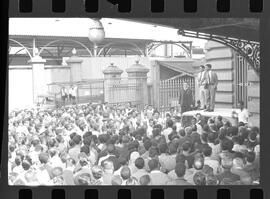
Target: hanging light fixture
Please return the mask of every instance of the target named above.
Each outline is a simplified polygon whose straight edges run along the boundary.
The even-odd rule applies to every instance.
[[[102,24],[99,19],[92,19],[92,24],[90,28],[89,29],[88,37],[90,41],[94,43],[94,56],[97,56],[97,50],[98,46],[97,45],[103,41],[105,37],[105,33],[104,28]]]

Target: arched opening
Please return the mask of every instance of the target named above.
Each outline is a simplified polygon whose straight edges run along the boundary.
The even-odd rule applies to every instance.
[[[191,57],[191,49],[187,49],[189,48],[183,44],[176,42],[175,43],[169,42],[170,43],[163,42],[159,42],[161,43],[152,44],[147,50],[147,56],[150,56],[152,52],[161,46],[163,46],[168,44],[179,47],[180,48],[181,48],[188,57]]]
[[[105,45],[99,50],[98,55],[99,56],[101,56],[102,52],[104,53],[104,51],[106,55],[107,54],[113,49],[113,45],[121,44],[125,44],[135,47],[135,48],[141,56],[145,56],[145,54],[138,45],[134,44],[135,43],[125,42],[118,42],[116,43],[109,43]],[[109,50],[105,52],[105,48],[106,49],[108,48]]]
[[[28,47],[26,47],[21,43],[13,39],[10,39],[8,40],[17,44],[21,47],[22,47],[22,48],[18,50],[13,54],[16,55],[23,50],[25,50],[27,55],[28,55],[31,60],[33,56],[31,54],[27,48]],[[9,61],[9,66],[12,62],[13,58],[10,58]]]
[[[78,41],[74,40],[66,39],[62,39],[60,40],[55,40],[48,43],[40,49],[39,54],[38,52],[39,57],[41,53],[45,50],[47,49],[45,48],[55,43],[63,41],[67,41],[72,42],[78,44],[84,48],[92,58],[93,54],[92,53],[87,47],[88,46],[86,46],[82,43]]]

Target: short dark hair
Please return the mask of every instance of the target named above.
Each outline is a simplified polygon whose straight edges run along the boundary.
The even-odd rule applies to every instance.
[[[222,141],[221,144],[221,149],[224,150],[231,150],[232,148],[233,142],[230,140],[226,139]]]
[[[158,146],[160,154],[161,153],[166,153],[168,151],[168,147],[166,143],[160,143]]]
[[[75,135],[76,137],[77,133],[74,132],[70,134],[70,139],[73,139]]]
[[[204,69],[206,67],[203,65],[199,65],[201,66],[199,67]]]
[[[69,139],[69,143],[68,141],[70,147],[72,147],[76,144],[75,143],[72,139],[70,141]],[[38,144],[38,146],[39,146],[39,145]]]
[[[183,163],[184,165],[186,158],[183,154],[178,153],[180,154],[177,154],[176,159],[175,157],[176,163]]]
[[[238,123],[238,127],[245,126],[245,123],[241,121]]]
[[[212,65],[208,63],[209,64],[204,65],[207,67],[211,69],[212,67]]]
[[[143,143],[144,148],[148,151],[149,149],[152,145],[151,140],[149,139],[145,139]]]
[[[16,157],[15,159],[15,163],[18,167],[21,163],[21,158],[20,157]]]
[[[137,158],[135,161],[135,165],[138,169],[142,169],[144,167],[145,163],[143,158],[141,157]]]
[[[92,134],[92,132],[90,131],[88,131],[83,134],[83,139],[87,138],[85,137],[90,137]]]
[[[184,129],[180,129],[179,132],[180,136],[184,137],[186,134]]]
[[[127,159],[127,158],[122,155],[122,156],[119,157],[118,160],[119,165],[124,166],[122,165],[126,165],[128,160]]]
[[[209,143],[214,143],[215,142],[216,136],[214,132],[209,132],[211,133],[207,134],[207,138]]]
[[[76,135],[71,139],[73,140],[75,144],[79,144],[80,143],[82,139],[80,135]]]
[[[251,131],[248,136],[251,141],[255,141],[257,136],[257,133],[253,131]]]
[[[88,155],[90,151],[89,146],[85,145],[81,147],[80,152],[84,152],[87,156]]]
[[[169,118],[166,122],[167,127],[173,127],[173,121],[170,119]]]
[[[209,125],[208,124],[204,124],[206,125],[203,125],[202,129],[204,130],[202,131],[209,132],[210,130]]]
[[[238,128],[234,126],[232,126],[228,128],[227,133],[228,136],[236,136],[238,133]]]
[[[88,137],[83,138],[83,144],[89,146],[90,146],[91,142],[92,141],[90,136],[86,136]]]
[[[251,131],[257,134],[261,133],[260,132],[260,130],[257,126],[253,126],[252,128],[251,126]]]
[[[171,117],[171,114],[170,113],[166,113],[166,117]]]
[[[244,106],[244,101],[239,101],[238,103],[242,106]]]
[[[203,155],[207,157],[210,157],[212,153],[212,148],[210,146],[207,146],[203,147]]]
[[[171,154],[175,154],[177,151],[177,145],[178,144],[174,143],[171,142],[168,147],[170,155]]]
[[[156,157],[154,156],[159,155],[158,148],[153,146],[152,145],[149,149],[149,157]]]
[[[255,160],[255,153],[253,152],[248,152],[244,155],[246,155],[246,161],[250,163],[253,163]]]
[[[223,119],[223,117],[219,115],[218,114],[217,119],[220,121],[224,120]]]
[[[49,158],[49,154],[47,153],[40,153],[39,156],[39,161],[42,163],[46,164],[48,162]]]
[[[191,143],[189,142],[185,142],[182,147],[183,151],[187,151],[191,149]]]
[[[22,164],[23,169],[25,170],[29,170],[31,166],[29,162],[27,161],[23,161]]]
[[[208,134],[206,133],[202,133],[201,136],[201,140],[205,142],[209,141],[208,140],[207,137],[208,139]]]
[[[152,131],[153,137],[155,137],[161,134],[159,133],[161,132],[159,128],[154,128]]]
[[[184,164],[180,162],[176,164],[175,168],[175,172],[178,177],[183,177],[184,176],[186,171],[186,167],[185,164]]]
[[[159,163],[158,159],[154,158],[152,159],[148,162],[148,165],[151,172],[153,170],[159,168]]]

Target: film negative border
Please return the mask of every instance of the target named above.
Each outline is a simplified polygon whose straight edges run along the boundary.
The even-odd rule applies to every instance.
[[[239,191],[231,190],[227,186],[226,188],[214,189],[206,187],[205,190],[190,187],[180,191],[179,187],[171,187],[169,191],[165,189],[159,188],[152,188],[146,189],[143,187],[131,187],[129,188],[118,188],[114,191],[110,191],[110,198],[115,199],[134,199],[141,195],[145,198],[154,199],[169,199],[173,198],[194,199],[199,199],[204,198],[208,194],[207,198],[224,199],[230,199],[242,197],[242,198],[259,199],[264,199],[263,190],[254,188],[249,191],[242,187],[239,187]],[[66,190],[60,187],[53,189],[44,191],[44,195],[41,196],[42,190],[37,190],[36,188],[32,190],[28,188],[18,190],[18,199],[31,199],[42,198],[60,199],[73,198],[74,194],[70,193],[75,191],[75,192],[78,199],[89,199],[87,198],[95,199],[104,198],[109,196],[108,192],[102,194],[102,191],[106,191],[107,187],[94,189],[92,188],[88,189],[84,189],[83,187],[72,190]],[[143,195],[142,192],[146,192]]]
[[[118,11],[121,12],[130,12],[131,10],[132,0],[109,0],[107,1],[111,3],[114,5],[118,4]],[[85,12],[98,12],[99,8],[99,0],[84,0],[84,8]],[[32,12],[33,6],[33,0],[19,0],[19,11],[23,13],[27,13]],[[151,5],[150,7],[152,12],[156,13],[157,12],[164,12],[165,4],[166,2],[163,0],[151,0]],[[66,0],[52,0],[52,12],[56,12],[56,13],[60,12],[65,12],[66,6]],[[249,0],[249,11],[252,12],[262,12],[263,10],[263,0]],[[230,0],[217,0],[216,3],[216,8],[218,12],[230,12]],[[184,12],[196,12],[197,10],[197,0],[184,0],[183,3]]]
[[[73,0],[52,0],[48,1],[40,0],[9,0],[9,17],[21,17],[38,16],[49,17],[53,14],[59,17],[72,17],[93,16],[98,17],[102,16],[104,17],[108,16],[113,17],[135,17],[139,15],[142,17],[152,14],[152,16],[160,17],[166,13],[166,17],[185,17],[194,17],[195,13],[197,18],[200,15],[222,15],[231,14],[229,15],[240,16],[249,15],[249,17],[256,16],[259,14],[263,14],[264,6],[266,9],[268,5],[268,1],[260,0],[239,0],[235,1],[231,0],[208,0],[206,5],[205,1],[197,0],[120,0],[82,0],[74,2]]]
[[[84,4],[77,1],[68,0],[64,1],[65,6],[57,6],[52,9],[53,1],[36,0],[32,2],[32,6],[27,7],[25,12],[20,12],[19,3],[15,0],[11,0],[9,6],[9,17],[102,17],[106,16],[115,17],[259,17],[261,20],[261,28],[260,32],[261,44],[261,81],[261,92],[266,91],[269,83],[269,77],[265,74],[270,74],[268,67],[270,63],[268,52],[270,52],[270,43],[269,39],[270,25],[268,14],[270,10],[269,1],[263,1],[258,5],[256,0],[248,0],[230,1],[223,1],[209,0],[207,5],[202,1],[198,0],[196,9],[191,12],[185,12],[184,6],[184,0],[176,1],[170,0],[158,1],[161,5],[164,4],[164,9],[160,9],[160,6],[150,6],[153,1],[137,0],[131,0],[130,8],[130,12],[118,12],[121,7],[114,0],[116,6],[104,0],[100,0],[92,7],[92,3],[88,4],[91,0],[86,3],[89,7],[85,10]],[[59,198],[88,198],[99,199],[112,198],[151,198],[155,199],[170,198],[184,198],[193,199],[210,198],[225,199],[248,198],[253,199],[270,198],[269,188],[270,186],[269,182],[270,176],[267,170],[270,167],[268,155],[270,149],[268,142],[270,138],[269,134],[262,135],[262,151],[261,158],[262,167],[261,171],[262,175],[261,185],[255,186],[239,186],[229,187],[225,186],[211,187],[118,187],[11,187],[7,185],[7,176],[5,173],[7,170],[6,162],[7,158],[7,136],[3,134],[2,155],[1,169],[0,188],[0,193],[3,198],[23,198],[28,199]],[[7,53],[3,52],[2,48],[8,44],[2,38],[7,38],[7,16],[1,17],[1,21],[3,18],[6,22],[0,24],[6,26],[1,30],[1,60],[1,65],[6,65],[7,61],[2,59]],[[267,125],[269,114],[267,110],[261,110],[261,130],[267,130]],[[269,95],[263,94],[261,100],[261,107],[267,107],[270,99]],[[5,99],[7,102],[7,83],[2,78],[1,83],[1,93],[6,93]],[[7,129],[7,118],[4,119],[4,133]],[[2,112],[5,102],[2,101],[0,111]],[[1,74],[8,72],[1,68]],[[8,14],[6,11],[1,14]],[[5,111],[7,114],[7,106]]]

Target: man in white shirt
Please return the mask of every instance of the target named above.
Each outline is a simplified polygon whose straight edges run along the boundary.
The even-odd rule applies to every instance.
[[[205,147],[204,147],[203,151],[204,159],[204,165],[206,165],[210,166],[213,170],[214,175],[217,175],[220,171],[220,165],[218,161],[214,159],[211,158],[212,154],[212,148],[209,146]]]
[[[69,90],[69,98],[71,102],[72,100],[72,104],[75,104],[76,103],[77,93],[77,87],[75,85],[71,85],[70,89]]]
[[[207,72],[207,78],[209,94],[208,99],[209,97],[209,101],[207,105],[207,111],[213,112],[215,107],[215,99],[217,88],[218,82],[218,78],[217,74],[213,71],[212,70],[212,65],[210,64],[206,64],[206,67],[205,65]]]
[[[172,128],[174,123],[172,123],[174,122],[170,119],[166,121],[166,130],[165,128],[162,132],[162,135],[164,135],[167,143],[169,142],[169,137],[168,137],[171,133],[173,129]]]
[[[205,109],[206,107],[206,103],[205,99],[206,99],[205,93],[205,89],[203,83],[203,81],[202,81],[205,74],[205,67],[206,66],[202,65],[200,67],[200,72],[198,74],[198,80],[199,94],[201,105],[200,109]]]
[[[238,105],[240,109],[241,110],[237,111],[238,117],[238,122],[243,122],[246,126],[248,123],[249,118],[249,114],[248,110],[244,107],[244,102],[242,101],[241,100],[238,104]]]

